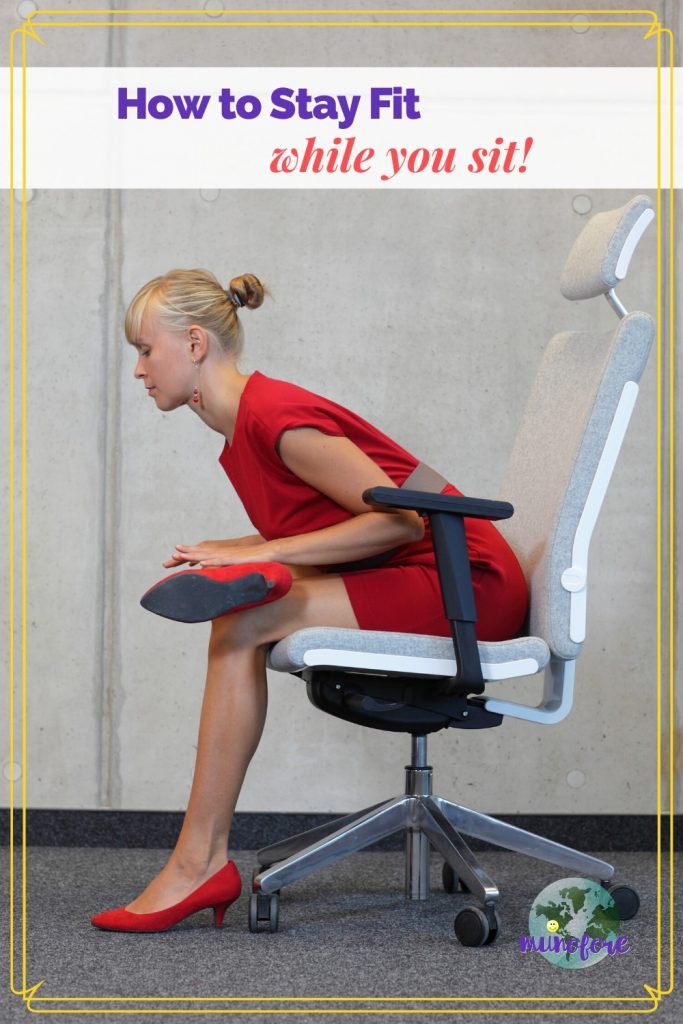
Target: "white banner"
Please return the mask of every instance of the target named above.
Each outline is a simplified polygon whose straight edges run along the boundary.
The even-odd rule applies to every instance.
[[[27,68],[27,187],[32,188],[194,188],[217,189],[260,188],[654,188],[657,183],[657,70],[649,68],[367,68],[151,68],[111,67],[103,68]],[[14,79],[15,187],[21,186],[22,97],[20,69]],[[662,72],[663,185],[668,185],[668,82]],[[4,138],[9,137],[9,75],[7,71],[2,112]],[[1,169],[0,186],[9,187],[8,161]]]

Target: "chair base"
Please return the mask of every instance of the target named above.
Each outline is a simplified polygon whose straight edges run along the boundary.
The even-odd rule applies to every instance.
[[[592,877],[602,882],[610,881],[615,869],[606,862],[444,799],[432,794],[432,767],[426,764],[426,736],[413,736],[413,755],[411,764],[406,766],[406,793],[401,796],[343,817],[260,850],[256,856],[262,869],[254,878],[253,889],[255,893],[272,894],[289,884],[397,832],[406,834],[405,895],[410,900],[425,900],[429,893],[429,868],[430,848],[434,847],[473,896],[488,910],[495,909],[499,896],[498,888],[483,868],[464,839],[463,834],[562,867],[581,877]]]

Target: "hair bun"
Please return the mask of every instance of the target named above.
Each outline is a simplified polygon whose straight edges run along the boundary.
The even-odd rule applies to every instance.
[[[256,276],[252,274],[244,274],[231,280],[229,284],[228,291],[229,296],[235,296],[239,302],[234,304],[251,309],[255,309],[261,306],[266,292],[264,287]]]

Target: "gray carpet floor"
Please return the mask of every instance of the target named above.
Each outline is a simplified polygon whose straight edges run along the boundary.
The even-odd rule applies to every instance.
[[[636,887],[642,900],[638,917],[621,925],[631,950],[582,970],[559,969],[536,954],[522,954],[518,936],[527,933],[530,904],[543,887],[561,877],[561,871],[533,860],[497,851],[479,855],[501,890],[501,930],[493,946],[462,948],[453,932],[454,913],[468,902],[466,894],[446,895],[440,885],[441,858],[432,857],[433,891],[426,903],[407,902],[402,895],[403,862],[401,853],[363,852],[294,884],[282,893],[280,929],[277,933],[250,934],[247,924],[248,888],[227,913],[223,929],[214,929],[210,911],[202,912],[166,933],[146,935],[104,933],[88,924],[91,913],[128,902],[164,862],[168,851],[33,847],[28,849],[27,983],[42,983],[30,1008],[4,988],[0,1017],[2,1024],[28,1020],[30,1012],[47,1013],[58,1021],[102,1023],[114,1019],[167,1022],[175,1016],[214,1020],[370,1020],[497,1021],[514,1009],[515,1018],[581,1020],[627,1021],[653,1009],[643,985],[657,986],[657,896],[655,855],[643,853],[596,854],[616,864],[619,879]],[[661,1001],[653,1016],[667,1024],[683,1019],[683,1004],[676,990]],[[235,857],[246,883],[250,881],[254,855],[241,851]],[[662,964],[662,989],[670,983],[666,930]],[[16,976],[21,979],[20,927],[17,923]],[[7,885],[9,855],[3,850],[3,876]],[[537,1003],[538,997],[564,1001]],[[580,1001],[607,997],[606,1003]]]

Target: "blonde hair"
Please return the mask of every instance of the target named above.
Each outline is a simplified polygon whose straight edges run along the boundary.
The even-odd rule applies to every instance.
[[[244,307],[251,309],[259,308],[263,301],[266,289],[253,274],[244,274],[231,280],[227,290],[223,288],[215,276],[206,270],[198,269],[187,270],[177,269],[152,279],[139,290],[128,306],[125,318],[125,331],[128,342],[134,345],[139,341],[144,313],[149,309],[161,325],[172,332],[181,333],[193,324],[203,327],[228,354],[239,356],[243,341],[243,330],[237,315],[237,308]]]

